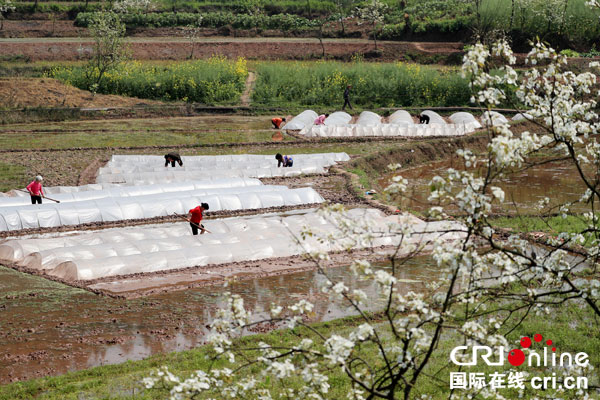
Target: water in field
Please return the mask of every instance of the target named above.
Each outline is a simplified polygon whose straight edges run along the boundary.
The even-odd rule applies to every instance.
[[[272,302],[289,305],[303,298],[316,304],[314,321],[329,320],[352,314],[345,304],[338,301],[330,301],[327,295],[321,293],[319,283],[326,278],[314,271],[240,281],[227,288],[213,286],[166,293],[137,299],[125,300],[105,297],[9,269],[0,266],[0,313],[0,383],[48,375],[57,375],[69,371],[145,358],[153,354],[188,349],[203,343],[210,322],[217,307],[221,305],[221,293],[227,290],[242,296],[248,308],[255,313],[268,312]],[[429,257],[418,257],[401,266],[396,276],[401,280],[400,291],[418,290],[437,273]],[[328,269],[332,280],[343,279],[349,288],[362,288],[371,299],[375,298],[376,286],[371,282],[354,280],[346,267]]]
[[[585,187],[575,168],[571,165],[564,162],[548,162],[515,173],[494,183],[505,191],[505,200],[503,204],[496,204],[493,211],[504,213],[522,213],[531,214],[537,212],[536,205],[547,196],[550,200],[549,205],[543,209],[547,212],[554,213],[558,212],[557,205],[578,200],[585,191]],[[430,204],[427,199],[430,193],[429,183],[435,175],[445,177],[448,168],[460,170],[465,168],[455,159],[448,159],[404,170],[399,173],[410,182],[406,198],[398,199],[402,209],[410,210],[425,211],[435,204]],[[586,206],[578,203],[570,209],[575,212],[581,212],[586,210]],[[382,186],[387,186],[393,174],[383,178],[378,182]]]

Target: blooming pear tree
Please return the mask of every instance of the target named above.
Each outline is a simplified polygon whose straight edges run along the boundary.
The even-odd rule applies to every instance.
[[[371,26],[373,38],[374,40],[375,50],[377,50],[377,36],[379,25],[383,23],[385,15],[388,9],[388,5],[378,0],[371,0],[363,6],[356,9],[354,15],[359,20],[359,24],[367,24]]]
[[[7,14],[10,12],[14,11],[16,8],[11,1],[12,0],[0,0],[0,30],[4,29],[3,28],[3,24],[5,16],[5,14]]]
[[[114,2],[112,7],[114,12],[119,13],[147,13],[155,10],[157,6],[154,0],[118,0]]]
[[[489,145],[483,157],[464,149],[458,152],[466,169],[452,170],[431,180],[430,219],[445,221],[451,209],[455,221],[424,228],[405,215],[383,229],[366,220],[352,220],[339,205],[324,207],[320,213],[337,228],[325,235],[307,227],[299,239],[322,277],[322,292],[349,305],[356,317],[345,332],[325,333],[308,323],[315,305],[303,299],[292,305],[273,304],[269,313],[252,314],[240,296],[226,295],[226,304],[212,323],[210,339],[214,359],[231,365],[197,372],[183,379],[163,367],[142,381],[147,388],[168,390],[172,399],[193,398],[266,398],[331,399],[331,374],[341,371],[348,383],[347,399],[428,399],[428,386],[437,384],[451,398],[509,398],[534,396],[524,389],[511,395],[491,386],[469,388],[459,393],[449,389],[446,369],[432,366],[433,360],[449,360],[441,348],[442,340],[465,345],[516,346],[506,338],[530,315],[544,315],[568,304],[580,306],[595,316],[596,329],[600,315],[600,287],[598,265],[600,250],[600,223],[597,208],[600,201],[600,120],[597,111],[599,62],[590,63],[588,72],[575,73],[568,69],[567,59],[542,43],[535,43],[525,59],[530,68],[518,73],[513,67],[516,60],[507,42],[501,41],[490,47],[475,44],[464,57],[463,74],[469,78],[474,101],[485,112],[511,99],[529,120],[525,125],[533,132],[512,133],[510,125],[488,120]],[[585,189],[577,200],[556,205],[550,198],[540,203],[540,219],[553,210],[566,217],[575,204],[587,207],[589,211],[578,215],[586,227],[573,232],[563,232],[540,247],[522,237],[497,230],[491,220],[494,208],[505,200],[498,181],[539,161],[541,154],[573,164]],[[388,257],[389,269],[373,266],[368,255],[351,263],[350,272],[354,278],[368,281],[377,287],[377,299],[332,278],[327,265],[331,253],[310,252],[310,241],[318,240],[341,252],[364,247],[392,234],[398,239]],[[430,250],[440,274],[417,291],[408,291],[397,276],[405,262],[426,250]],[[262,342],[252,347],[239,342],[237,338],[264,323],[296,331],[297,339],[292,345]],[[592,398],[584,389],[569,393],[550,389],[543,393],[548,398]],[[397,175],[386,191],[392,195],[402,195],[410,182]],[[565,374],[593,374],[591,363],[584,367],[568,366],[555,373]],[[568,251],[577,250],[576,257]]]
[[[117,66],[121,62],[125,60],[127,56],[124,39],[126,28],[117,13],[104,11],[95,13],[93,18],[89,26],[89,29],[94,41],[93,54],[86,66],[85,74],[90,90],[95,93],[98,89],[106,72]]]

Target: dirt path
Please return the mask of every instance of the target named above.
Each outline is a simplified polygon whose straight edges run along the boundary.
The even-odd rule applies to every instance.
[[[248,76],[245,85],[245,89],[241,97],[241,105],[244,106],[250,106],[251,94],[254,88],[254,84],[256,79],[256,76],[254,72],[250,71],[249,73],[248,71]]]

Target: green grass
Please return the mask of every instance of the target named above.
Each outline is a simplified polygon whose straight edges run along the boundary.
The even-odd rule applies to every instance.
[[[203,346],[193,350],[154,356],[144,360],[94,368],[55,377],[50,377],[0,386],[0,400],[35,399],[53,400],[64,399],[163,399],[168,396],[164,390],[145,391],[138,382],[160,366],[166,365],[173,372],[183,377],[198,369],[233,367],[220,360],[214,364],[205,357],[211,353],[209,347]],[[586,352],[590,357],[591,365],[598,366],[600,362],[600,337],[597,330],[597,323],[587,309],[573,304],[565,304],[559,311],[541,318],[533,314],[525,317],[522,326],[507,337],[514,344],[523,336],[540,333],[546,338],[551,338],[561,352]],[[437,379],[421,378],[414,394],[429,394],[435,399],[447,399],[449,373],[457,371],[458,367],[448,364],[449,353],[453,347],[462,343],[452,334],[447,334],[443,338],[426,370],[425,374],[436,374]],[[236,342],[237,346],[254,347],[261,341],[276,345],[290,345],[298,340],[298,335],[305,335],[308,331],[302,327],[294,330],[284,330],[242,338]],[[362,321],[352,317],[312,325],[316,330],[325,335],[346,335]],[[344,398],[349,388],[347,380],[339,368],[333,368],[329,374],[331,389],[327,398],[334,399]],[[376,362],[377,351],[370,344],[360,347],[361,354],[368,362]],[[247,376],[261,374],[261,365],[247,369]],[[473,372],[494,372],[500,369],[478,366]],[[277,392],[281,387],[277,381],[271,381],[270,388]],[[503,394],[512,399],[518,394],[510,389]],[[299,388],[303,383],[298,378],[292,382],[292,387]],[[383,333],[387,346],[392,344],[391,335]],[[567,392],[563,398],[576,399],[576,393]],[[524,391],[526,398],[535,394],[530,388]],[[515,322],[522,315],[517,313],[512,317]],[[592,376],[590,384],[598,384],[597,379]],[[379,325],[384,331],[386,327]]]
[[[346,85],[352,85],[351,103],[359,107],[441,106],[464,105],[469,104],[470,94],[468,83],[456,69],[427,67],[414,64],[394,63],[368,63],[360,62],[354,63],[326,62],[308,63],[304,62],[288,63],[257,63],[257,79],[252,98],[255,103],[268,105],[285,104],[293,104],[311,106],[340,107],[343,102],[343,93]]]
[[[16,187],[24,187],[23,182],[27,181],[28,177],[26,173],[26,168],[20,165],[10,164],[4,163],[0,163],[0,192],[3,192],[12,189]]]
[[[568,215],[565,219],[560,216],[545,218],[525,216],[519,217],[503,217],[493,218],[491,222],[493,226],[503,228],[509,228],[519,232],[544,232],[554,234],[561,232],[575,233],[584,230],[587,226],[580,216]]]
[[[153,64],[134,61],[122,63],[114,69],[107,71],[102,77],[96,89],[97,93],[122,95],[148,99],[173,100],[178,100],[208,104],[237,104],[245,87],[245,81],[248,74],[246,60],[241,58],[235,61],[221,57],[215,56],[205,60],[201,60],[168,64]],[[61,67],[51,70],[49,76],[87,91],[93,88],[99,78],[98,70],[90,70],[84,66]]]

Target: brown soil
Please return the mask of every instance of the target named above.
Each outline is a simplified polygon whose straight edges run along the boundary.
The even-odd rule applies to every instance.
[[[104,95],[98,94],[94,95],[90,92],[78,89],[72,86],[66,85],[54,79],[47,78],[37,79],[29,78],[25,79],[15,78],[9,79],[0,79],[0,108],[49,107],[70,107],[87,108],[120,107],[155,104],[160,104],[160,102],[113,95]]]
[[[247,79],[245,83],[245,89],[242,95],[241,96],[240,101],[242,106],[249,106],[250,104],[251,97],[252,91],[254,87],[256,76],[254,72],[250,71],[248,75]]]
[[[86,283],[83,288],[112,297],[127,298],[134,298],[172,291],[215,285],[220,285],[232,279],[245,280],[290,274],[300,272],[316,270],[316,262],[304,256],[291,256],[252,261],[188,268],[177,270],[138,274],[122,277],[104,279]],[[331,259],[324,266],[328,268],[350,265],[355,258],[368,258],[372,262],[383,261],[395,248],[390,247],[364,251],[344,252],[331,254]]]
[[[318,41],[297,39],[292,41],[277,39],[249,39],[239,40],[224,38],[220,40],[214,40],[197,43],[195,53],[195,58],[205,58],[215,55],[221,55],[233,58],[242,57],[253,59],[302,59],[321,58],[322,51]],[[31,39],[13,42],[0,42],[0,54],[7,56],[22,56],[34,61],[41,60],[62,61],[86,59],[92,51],[91,42],[85,42],[61,40],[52,41]],[[462,44],[453,42],[439,43],[393,42],[383,42],[378,44],[381,52],[376,59],[393,61],[403,59],[406,53],[433,55],[448,55],[462,52]],[[165,40],[136,41],[129,44],[133,58],[145,60],[184,60],[189,58],[190,46],[188,42],[180,40]],[[325,41],[326,56],[337,58],[349,58],[356,53],[369,54],[373,53],[373,43],[366,41]]]

